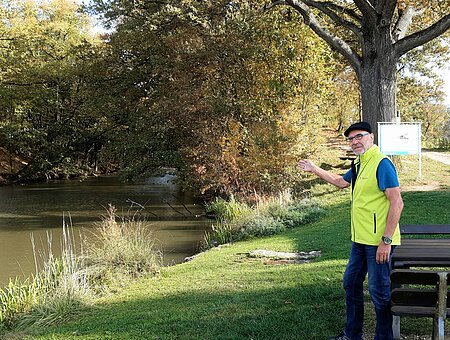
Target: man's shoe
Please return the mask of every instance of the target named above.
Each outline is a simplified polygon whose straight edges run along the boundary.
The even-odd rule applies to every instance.
[[[328,340],[352,340],[348,337],[343,333],[343,332],[338,335],[337,336],[328,338]]]

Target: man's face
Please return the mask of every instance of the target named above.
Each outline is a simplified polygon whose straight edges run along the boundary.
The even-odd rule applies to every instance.
[[[359,130],[354,130],[349,133],[347,139],[349,142],[350,146],[355,154],[358,155],[364,154],[369,148],[373,146],[374,136],[372,133],[368,133],[367,131]]]

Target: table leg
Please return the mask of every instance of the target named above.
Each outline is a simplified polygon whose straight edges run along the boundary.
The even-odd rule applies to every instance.
[[[393,326],[392,324],[393,330],[393,336],[395,340],[397,340],[401,339],[400,332],[400,316],[398,316],[394,315],[393,318]]]

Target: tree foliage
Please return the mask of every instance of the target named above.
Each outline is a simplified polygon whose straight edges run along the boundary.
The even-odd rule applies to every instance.
[[[122,86],[135,94],[135,113],[140,119],[127,126],[128,141],[122,140],[120,153],[125,154],[124,165],[131,175],[160,167],[176,167],[183,184],[196,188],[203,192],[233,192],[274,191],[291,184],[294,179],[293,169],[297,160],[301,155],[314,150],[321,140],[316,127],[326,124],[329,112],[323,107],[333,83],[333,77],[341,67],[324,44],[294,19],[281,12],[275,12],[268,16],[261,16],[262,1],[253,1],[212,3],[182,2],[177,5],[149,2],[131,5],[114,0],[105,15],[116,22],[116,31],[111,37],[111,45],[116,57],[116,63],[122,67],[119,71]]]
[[[55,0],[48,2],[17,1],[4,3],[1,8],[0,34],[1,38],[0,61],[0,113],[2,120],[0,127],[0,134],[3,144],[7,146],[10,152],[20,155],[29,163],[16,177],[35,178],[49,177],[53,171],[65,162],[69,165],[85,152],[81,158],[85,159],[93,146],[92,135],[102,121],[92,111],[94,99],[91,92],[87,90],[92,82],[91,72],[92,58],[95,58],[95,41],[89,30],[88,16],[78,13],[76,5],[72,1],[62,0]]]
[[[15,175],[16,179],[48,178],[65,171],[94,171],[97,166],[103,169],[120,169],[122,176],[127,179],[175,170],[181,186],[204,193],[268,193],[295,186],[300,179],[295,166],[298,158],[317,153],[325,141],[321,129],[327,126],[339,132],[352,121],[359,119],[363,100],[359,93],[360,79],[342,56],[304,24],[305,15],[286,6],[264,11],[265,0],[220,1],[149,1],[93,0],[91,11],[101,15],[112,30],[95,39],[86,12],[68,0],[37,2],[17,0],[1,3],[0,40],[0,145],[28,160],[28,166]],[[438,125],[449,119],[441,110],[442,97],[437,79],[428,65],[438,66],[446,59],[435,56],[446,49],[438,44],[428,44],[403,56],[402,65],[395,70],[399,74],[398,105],[404,119],[422,120],[428,136],[443,135]],[[343,27],[323,20],[330,33],[343,35],[345,43],[356,51],[357,38],[344,32]],[[349,20],[357,20],[357,7],[343,11]],[[443,7],[427,20],[437,20],[442,14]],[[316,7],[313,14],[320,19],[325,18]],[[319,1],[304,1],[314,5]]]

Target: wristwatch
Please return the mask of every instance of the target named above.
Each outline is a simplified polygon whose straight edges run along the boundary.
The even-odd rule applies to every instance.
[[[392,239],[386,236],[382,236],[382,242],[383,240],[384,244],[389,245],[392,243]]]

